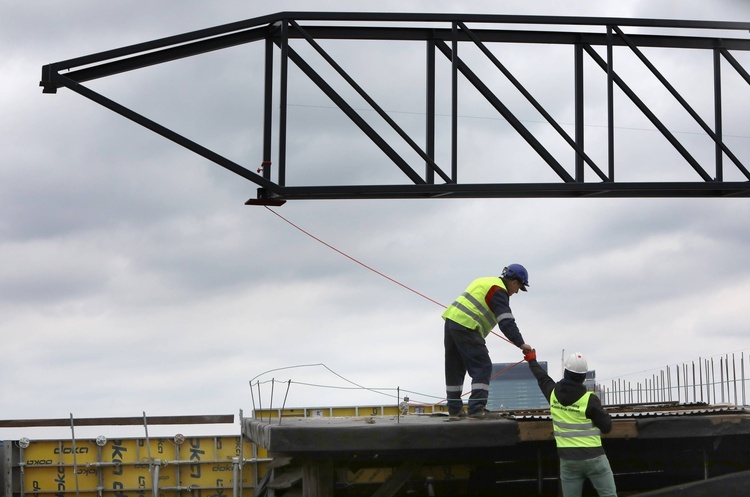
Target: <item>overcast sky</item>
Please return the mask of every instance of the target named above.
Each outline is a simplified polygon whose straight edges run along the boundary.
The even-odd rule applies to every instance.
[[[0,114],[0,332],[3,338],[0,419],[162,415],[250,413],[254,405],[248,381],[293,380],[286,403],[292,407],[394,403],[396,387],[409,392],[412,399],[435,403],[444,395],[441,304],[448,305],[474,277],[498,274],[507,263],[523,263],[530,272],[530,291],[512,298],[513,310],[525,339],[558,377],[562,349],[583,351],[601,381],[629,376],[634,382],[662,367],[725,354],[750,352],[749,199],[480,199],[291,201],[275,211],[330,245],[430,299],[405,289],[311,238],[263,207],[244,206],[258,187],[64,88],[55,95],[42,94],[38,84],[43,64],[286,10],[345,11],[365,2],[323,1],[117,1],[4,0],[0,6]],[[89,86],[254,169],[261,161],[262,72],[259,43],[93,82]],[[298,77],[290,88],[289,184],[332,184],[407,180],[309,83]],[[743,0],[467,2],[398,0],[378,2],[380,11],[592,16],[750,21],[750,5]],[[546,167],[477,96],[468,92],[460,110],[462,181],[555,181]],[[331,51],[406,129],[422,131],[423,71],[410,69],[424,61],[423,48],[393,52],[392,47],[329,45]],[[617,116],[621,180],[672,180],[690,170],[644,118],[622,103]],[[571,64],[535,64],[537,53],[506,52],[506,61],[564,125],[573,121]],[[652,54],[667,74],[681,75],[681,89],[712,124],[711,58]],[[750,162],[750,88],[729,75],[725,79],[724,134],[746,168]],[[713,150],[692,123],[669,110],[645,80],[633,82],[710,170]],[[592,83],[587,132],[589,143],[605,137],[603,100]],[[494,362],[517,362],[520,351],[493,335],[487,340]],[[508,104],[540,138],[547,135],[517,97]],[[272,403],[278,408],[287,392],[277,383]],[[344,390],[355,385],[389,390],[388,396],[364,390]],[[22,430],[5,430],[0,439],[22,436]],[[726,162],[728,179],[743,180]],[[392,65],[386,79],[377,61]],[[270,383],[264,383],[263,403],[269,402]],[[749,68],[749,54],[734,54]],[[606,164],[603,148],[596,161]]]

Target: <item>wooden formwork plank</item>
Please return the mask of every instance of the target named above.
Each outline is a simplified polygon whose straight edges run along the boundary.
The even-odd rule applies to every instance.
[[[554,440],[552,424],[552,420],[539,420],[537,421],[526,421],[518,423],[519,431],[519,442],[544,441],[550,441]],[[603,435],[604,438],[623,438],[628,439],[633,438],[637,438],[638,432],[637,421],[632,418],[627,420],[613,420],[612,429],[610,433]]]

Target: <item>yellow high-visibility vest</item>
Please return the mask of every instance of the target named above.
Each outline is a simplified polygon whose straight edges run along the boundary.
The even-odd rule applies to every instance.
[[[554,437],[558,448],[579,448],[602,447],[600,432],[585,415],[592,392],[587,392],[579,399],[571,405],[565,406],[558,401],[553,389],[550,399],[550,411],[552,416]]]
[[[487,302],[487,295],[493,287],[499,287],[504,291],[508,292],[502,279],[498,277],[484,277],[474,280],[468,287],[445,311],[441,316],[445,319],[449,319],[469,329],[479,331],[485,338],[502,317],[494,315]]]

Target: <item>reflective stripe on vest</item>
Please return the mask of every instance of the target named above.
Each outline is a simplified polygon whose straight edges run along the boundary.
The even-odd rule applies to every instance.
[[[493,287],[499,287],[507,291],[503,282],[499,277],[485,277],[474,280],[468,287],[446,310],[441,317],[449,319],[467,328],[479,331],[485,338],[498,322],[486,301],[486,296]]]
[[[554,389],[550,397],[550,409],[553,420],[553,429],[556,442],[558,448],[583,447],[601,447],[600,430],[594,426],[590,419],[586,418],[585,414],[592,392],[587,392],[579,399],[571,405],[565,406],[558,401]]]

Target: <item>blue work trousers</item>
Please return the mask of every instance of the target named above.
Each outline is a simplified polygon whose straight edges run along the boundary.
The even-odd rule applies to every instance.
[[[591,481],[599,496],[602,497],[617,497],[616,488],[613,474],[606,454],[589,459],[578,460],[566,459],[560,459],[560,477],[563,494],[564,497],[581,497],[584,483],[587,477]]]
[[[455,415],[462,409],[463,403],[461,397],[464,380],[467,371],[472,380],[472,388],[467,410],[471,414],[485,410],[489,393],[489,387],[492,371],[492,363],[484,339],[478,331],[468,329],[446,318],[444,330],[445,364],[445,374],[447,401],[449,414]]]

